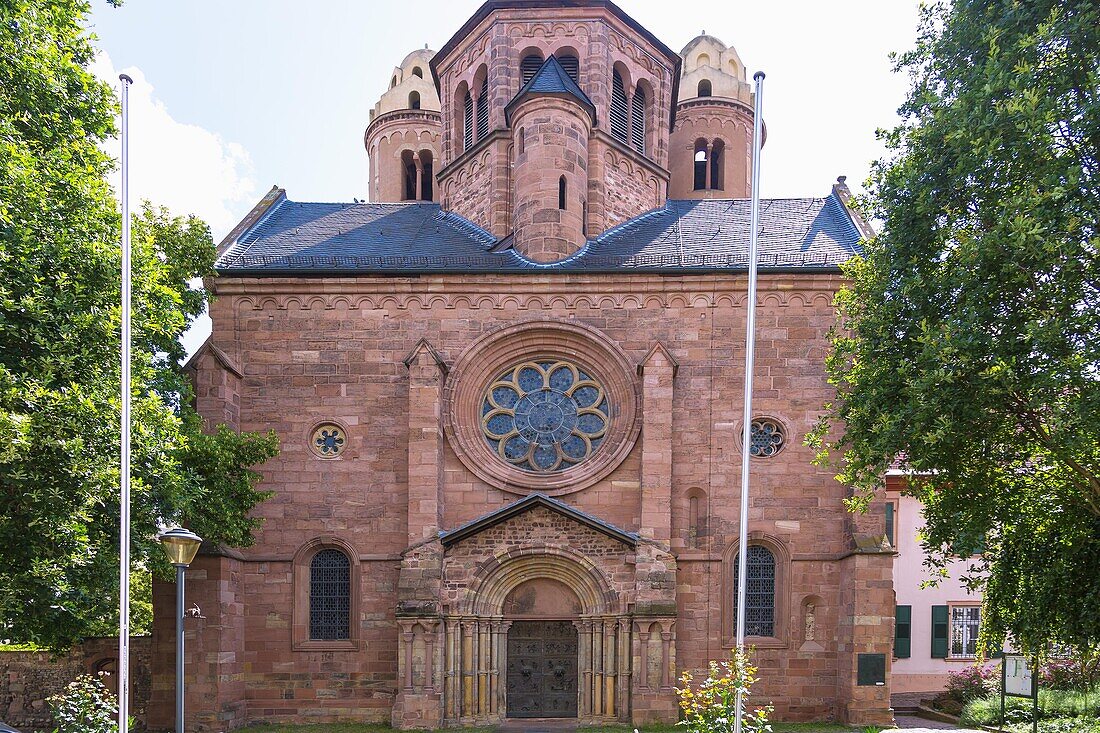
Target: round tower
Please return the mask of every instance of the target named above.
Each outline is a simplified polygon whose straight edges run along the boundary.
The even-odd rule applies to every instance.
[[[575,253],[586,241],[585,223],[587,211],[589,141],[595,118],[595,108],[556,59],[551,55],[535,75],[524,86],[505,110],[512,136],[513,150],[513,239],[515,250],[528,259],[542,263],[561,261]]]
[[[369,199],[374,202],[439,201],[436,173],[439,169],[441,128],[440,104],[430,64],[434,52],[425,47],[412,52],[394,70],[387,90],[378,101],[370,113],[370,122],[364,134],[364,142],[369,158]]]
[[[735,49],[704,33],[691,41],[680,52],[683,62],[676,113],[676,126],[670,136],[670,199],[746,198],[750,195],[753,122],[753,91],[746,77],[746,70]]]

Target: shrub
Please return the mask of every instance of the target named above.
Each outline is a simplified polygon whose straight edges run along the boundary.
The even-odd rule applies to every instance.
[[[959,715],[968,702],[981,698],[993,692],[999,692],[1000,679],[998,669],[975,665],[958,672],[950,673],[948,683],[944,691],[935,697],[932,705],[937,709],[953,715]]]
[[[1088,692],[1040,689],[1039,698],[1039,720],[1061,718],[1081,718],[1094,721],[1100,717],[1100,692]],[[1000,693],[988,695],[972,701],[965,706],[960,717],[960,722],[967,725],[993,725],[1000,724]],[[1006,707],[1005,722],[1010,724],[1021,723],[1030,723],[1032,719],[1032,702],[1027,698],[1007,697],[1005,703]]]
[[[49,704],[56,726],[53,733],[113,733],[117,728],[118,707],[114,697],[98,678],[86,675],[78,678],[69,684],[63,692],[48,699]]]
[[[683,688],[676,688],[683,717],[678,724],[692,733],[732,733],[735,729],[736,716],[735,703],[737,692],[741,693],[743,706],[741,719],[743,733],[772,733],[772,728],[767,719],[773,710],[772,705],[750,711],[747,704],[751,686],[757,681],[757,668],[750,663],[749,652],[742,650],[733,650],[730,660],[721,662],[711,661],[706,679],[696,689],[692,689],[693,678],[690,672],[685,671],[680,678]]]
[[[1079,659],[1053,659],[1040,666],[1040,686],[1063,690],[1087,691],[1092,685],[1092,670],[1088,669]]]

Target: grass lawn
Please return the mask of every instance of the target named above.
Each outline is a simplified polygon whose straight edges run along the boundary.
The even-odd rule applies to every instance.
[[[340,724],[286,725],[255,725],[242,729],[242,733],[392,733],[393,729],[383,724],[369,724],[345,723]],[[773,723],[773,733],[852,733],[855,728],[839,724],[827,723]],[[634,727],[625,725],[581,727],[582,733],[633,733]],[[671,725],[652,725],[639,728],[640,733],[677,733],[684,729]],[[461,729],[448,729],[448,733],[491,733],[494,728],[463,728]],[[858,728],[859,733],[867,733],[868,727]]]

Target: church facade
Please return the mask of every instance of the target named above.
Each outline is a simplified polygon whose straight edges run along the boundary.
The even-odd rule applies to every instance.
[[[676,53],[610,1],[489,0],[438,52],[415,50],[396,69],[365,130],[371,202],[339,204],[297,202],[274,188],[220,246],[210,339],[191,360],[197,405],[210,426],[278,432],[282,454],[261,468],[272,497],[255,509],[264,522],[252,548],[204,548],[188,575],[188,595],[205,617],[187,619],[188,718],[196,730],[228,730],[255,721],[389,721],[402,728],[486,725],[513,718],[576,718],[585,723],[674,721],[678,673],[727,657],[734,642],[739,473],[742,450],[752,452],[746,626],[761,672],[754,702],[775,704],[777,719],[887,723],[894,612],[891,551],[884,548],[885,512],[851,515],[843,509],[847,489],[811,462],[802,440],[831,394],[822,368],[842,262],[856,253],[867,227],[849,207],[843,179],[816,198],[763,200],[754,412],[750,446],[740,445],[753,95],[736,51],[703,34]],[[172,721],[174,587],[158,582],[155,588],[153,728]]]

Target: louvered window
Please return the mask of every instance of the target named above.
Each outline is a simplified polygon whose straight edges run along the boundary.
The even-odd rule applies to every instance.
[[[610,114],[611,135],[625,143],[627,143],[629,135],[629,122],[625,87],[621,76],[618,71],[613,71],[613,84]]]
[[[775,635],[775,558],[767,548],[759,545],[750,545],[747,549],[746,563],[747,567],[745,636],[764,636],[769,637]],[[738,573],[737,558],[735,554],[734,579],[733,620],[736,629]]]
[[[463,124],[463,149],[467,150],[473,145],[473,122],[474,118],[473,111],[473,101],[471,93],[467,92],[464,101]]]
[[[350,610],[351,604],[350,561],[343,552],[333,549],[323,549],[312,558],[310,566],[310,614],[309,627],[311,640],[346,640],[350,638]]]
[[[645,128],[645,112],[646,102],[644,92],[640,89],[636,91],[631,103],[631,139],[634,149],[638,152],[644,155],[646,151],[645,146],[646,131]]]
[[[543,59],[534,53],[523,58],[520,65],[521,77],[521,87],[531,80],[543,63]]]
[[[476,107],[477,123],[477,140],[480,140],[487,136],[488,132],[489,118],[489,97],[487,79],[483,81],[480,94],[478,98]]]
[[[577,57],[569,55],[557,56],[557,60],[574,82],[579,82],[579,61]]]

